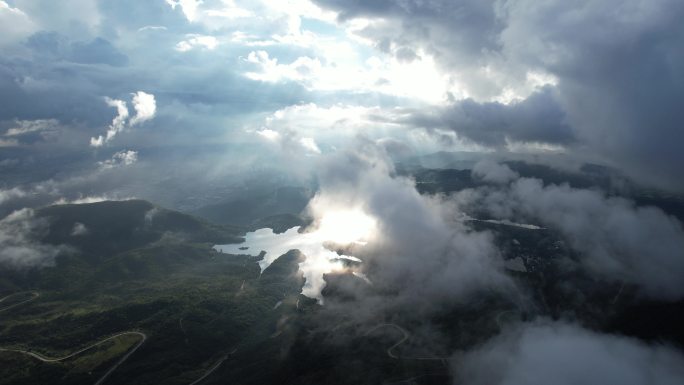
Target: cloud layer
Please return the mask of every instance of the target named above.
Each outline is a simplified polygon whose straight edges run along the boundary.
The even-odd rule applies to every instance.
[[[100,147],[112,140],[117,134],[128,128],[135,126],[151,119],[155,116],[156,110],[156,103],[154,95],[141,91],[132,94],[132,103],[136,113],[129,121],[129,110],[126,102],[122,100],[112,99],[105,96],[105,101],[108,106],[116,108],[117,112],[117,116],[113,120],[109,127],[105,136],[92,137],[89,144],[93,147]]]
[[[631,0],[617,4],[607,1],[583,1],[571,4],[561,1],[547,1],[542,4],[528,1],[383,1],[351,2],[332,0],[317,0],[319,4],[336,9],[343,20],[363,18],[371,20],[358,33],[389,52],[408,50],[428,52],[436,58],[454,82],[470,99],[455,101],[451,108],[440,110],[431,117],[421,119],[421,124],[429,128],[437,125],[454,130],[459,136],[494,147],[504,145],[507,140],[550,143],[575,146],[580,144],[643,181],[681,189],[682,171],[677,165],[683,162],[679,145],[682,141],[681,121],[678,117],[678,102],[684,94],[684,28],[679,21],[684,13],[684,7],[680,2]],[[519,101],[510,105],[502,105],[508,100]]]
[[[11,214],[0,220],[0,263],[6,267],[19,269],[31,267],[41,267],[54,265],[56,256],[67,249],[62,247],[41,243],[40,238],[47,230],[48,222],[43,218],[36,218],[32,209],[22,209]]]
[[[579,257],[583,265],[594,274],[610,281],[622,281],[640,286],[642,294],[655,299],[676,300],[684,298],[684,285],[680,278],[684,272],[684,257],[681,252],[684,247],[684,230],[679,220],[655,207],[637,205],[628,199],[606,196],[602,191],[572,188],[567,185],[544,185],[541,180],[532,178],[516,178],[506,166],[479,163],[473,171],[484,179],[501,183],[515,178],[509,185],[468,190],[458,193],[456,198],[461,200],[465,207],[478,207],[496,218],[535,223],[559,231],[575,250],[579,251]]]
[[[644,385],[648,384],[669,385],[680,383],[684,372],[684,357],[681,352],[667,346],[649,345],[634,339],[592,332],[570,324],[558,323],[522,324],[508,329],[504,333],[478,348],[454,359],[455,383],[480,384],[533,385],[552,384],[597,384],[616,383],[632,385]]]
[[[486,232],[475,232],[453,219],[458,214],[456,208],[447,201],[420,195],[411,180],[391,175],[392,167],[383,151],[371,142],[359,140],[352,150],[343,151],[326,159],[318,172],[320,189],[309,205],[309,214],[318,219],[330,211],[356,209],[368,215],[376,221],[376,231],[366,246],[356,249],[354,255],[363,260],[362,270],[373,283],[373,291],[377,293],[393,293],[383,297],[383,308],[397,306],[414,308],[416,312],[433,310],[443,305],[466,299],[478,292],[489,291],[507,292],[515,297],[513,284],[503,272],[499,253],[494,244],[492,235]],[[358,302],[380,300],[359,295]],[[357,303],[359,317],[363,315],[361,304]],[[368,311],[379,312],[378,304]]]

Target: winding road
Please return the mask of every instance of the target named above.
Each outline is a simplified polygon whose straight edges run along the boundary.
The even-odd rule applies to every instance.
[[[203,375],[199,378],[190,384],[188,385],[194,385],[198,384],[220,367],[220,366],[230,355],[234,354],[237,350],[237,348],[225,355],[212,367]]]
[[[415,382],[414,381],[420,378],[428,377],[433,376],[447,377],[449,376],[444,373],[428,373],[420,375],[401,380],[393,381],[392,381],[387,384],[393,384],[408,383],[415,384]]]
[[[140,348],[147,339],[146,333],[135,331],[126,331],[110,336],[106,338],[70,354],[60,357],[48,357],[36,352],[25,350],[4,348],[0,347],[0,352],[4,352],[17,353],[29,356],[45,363],[53,363],[63,361],[85,352],[116,338],[126,335],[135,335],[140,337],[140,341],[114,364],[113,366],[108,369],[106,373],[97,380],[94,385],[102,385],[109,376],[134,353]],[[221,366],[221,364],[237,351],[237,347],[223,357],[199,378],[189,385],[197,385],[205,379]],[[30,291],[32,297],[28,299],[0,309],[0,312],[5,311],[34,300],[41,295],[35,291]],[[14,296],[28,292],[17,292],[4,297],[0,299],[0,303]],[[179,326],[185,335],[185,330],[182,323],[183,319],[182,316],[179,320]],[[244,290],[244,280],[240,289]],[[186,334],[185,342],[188,343]]]
[[[398,325],[391,323],[381,324],[377,325],[366,333],[366,336],[370,334],[376,330],[382,327],[392,327],[400,331],[403,335],[402,339],[401,339],[393,345],[389,347],[386,351],[388,356],[394,359],[399,359],[399,357],[394,354],[393,351],[395,348],[405,342],[409,337],[409,333]]]
[[[382,327],[392,327],[399,331],[403,334],[402,338],[386,350],[388,356],[393,359],[414,360],[421,360],[440,361],[443,365],[447,366],[447,361],[450,357],[408,357],[398,356],[392,351],[397,347],[407,341],[410,335],[407,331],[398,325],[391,323],[386,323],[377,325],[364,334],[367,335]],[[420,378],[432,376],[445,376],[445,373],[425,373],[405,379],[389,382],[390,384],[411,383]]]
[[[140,342],[132,349],[127,353],[101,377],[98,380],[94,385],[100,385],[125,361],[146,341],[147,337],[145,333],[134,331],[127,331],[111,336],[68,355],[61,357],[52,358],[36,353],[30,351],[15,349],[0,348],[0,352],[12,352],[26,355],[47,363],[52,363],[65,360],[80,354],[106,342],[124,335],[136,335],[142,338]]]
[[[495,317],[495,321],[497,325],[497,326],[501,331],[503,328],[503,324],[501,320],[501,317],[506,314],[511,313],[519,313],[519,311],[515,310],[506,310],[498,313]]]
[[[28,299],[14,304],[0,309],[0,313],[5,311],[26,303],[34,300],[40,296],[40,293],[39,293],[35,291],[31,291],[27,293],[31,293],[32,297]],[[0,299],[0,303],[4,302],[5,300],[14,296],[22,294],[28,292],[17,292],[19,293],[14,293]]]
[[[396,359],[415,360],[432,360],[445,362],[444,361],[450,358],[448,357],[408,357],[398,356],[392,351],[397,347],[407,341],[410,335],[407,331],[398,325],[391,323],[386,323],[377,325],[367,332],[365,334],[366,336],[378,329],[382,327],[392,327],[400,331],[404,335],[401,339],[391,346],[386,350],[387,354],[390,358]]]
[[[147,338],[146,334],[139,332],[126,332],[129,334],[135,334],[141,336],[141,341],[132,349],[125,355],[112,367],[94,384],[96,385],[101,385],[109,375],[113,372],[125,361],[144,343]]]

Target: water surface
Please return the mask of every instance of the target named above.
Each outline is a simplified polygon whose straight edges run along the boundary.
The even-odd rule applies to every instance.
[[[340,255],[324,247],[325,240],[319,231],[304,233],[299,233],[300,227],[294,227],[281,234],[276,234],[269,228],[265,228],[246,234],[245,242],[238,244],[215,245],[214,249],[225,254],[259,256],[262,252],[265,253],[262,259],[258,262],[262,272],[272,264],[277,258],[291,250],[299,250],[305,257],[303,261],[299,263],[299,270],[305,278],[305,283],[302,290],[302,294],[308,297],[317,299],[322,304],[322,298],[321,291],[325,286],[323,275],[331,272],[348,270],[343,261],[345,259],[360,262],[358,258],[352,256]]]

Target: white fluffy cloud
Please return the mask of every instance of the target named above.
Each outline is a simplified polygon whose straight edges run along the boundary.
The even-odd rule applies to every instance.
[[[255,70],[245,72],[245,76],[251,79],[270,82],[296,81],[312,90],[333,91],[373,92],[409,98],[423,102],[438,103],[446,101],[448,97],[459,93],[459,89],[453,88],[448,76],[438,69],[433,59],[426,55],[409,62],[377,55],[367,57],[363,55],[348,41],[320,42],[316,48],[321,56],[301,56],[288,63],[282,63],[264,50],[250,52],[245,61],[254,65]]]
[[[128,150],[123,150],[115,153],[112,158],[98,163],[102,169],[108,169],[119,166],[126,166],[131,165],[137,162],[138,158],[138,154],[136,151]]]
[[[54,264],[54,259],[61,252],[65,251],[65,248],[57,246],[41,243],[39,239],[47,229],[48,224],[46,220],[35,216],[34,211],[29,209],[22,209],[11,214],[0,220],[0,264],[13,268],[19,268],[48,266]]]
[[[406,146],[424,149],[434,147],[434,139],[402,121],[410,111],[400,108],[389,108],[377,106],[361,106],[350,104],[337,104],[326,106],[313,103],[308,103],[289,106],[278,110],[269,115],[256,127],[247,127],[247,131],[257,131],[260,135],[273,139],[287,132],[295,132],[298,136],[313,138],[321,147],[339,148],[359,135],[376,140],[385,139],[390,137],[406,143]]]
[[[90,145],[94,147],[100,147],[115,137],[119,132],[123,131],[126,126],[126,123],[129,116],[129,111],[126,102],[122,100],[112,99],[108,97],[105,97],[105,101],[109,107],[113,107],[117,109],[117,116],[114,118],[107,131],[106,136],[101,135],[96,138],[94,137],[90,139]]]
[[[35,24],[26,13],[17,7],[12,7],[5,1],[0,1],[0,46],[19,42],[37,29]]]
[[[186,39],[181,41],[175,45],[175,50],[182,52],[186,52],[196,48],[211,50],[215,49],[218,46],[219,42],[217,38],[213,36],[207,35],[190,34],[186,35]]]
[[[27,195],[27,192],[22,189],[18,187],[13,187],[13,188],[5,190],[0,189],[0,204],[2,204],[13,199],[19,198],[23,197]]]
[[[475,177],[487,182],[500,183],[506,183],[519,177],[517,173],[511,170],[507,165],[498,163],[488,159],[480,161],[473,166],[472,173]]]
[[[167,3],[174,9],[179,6],[186,18],[191,22],[195,21],[198,17],[199,12],[199,8],[203,1],[201,0],[166,0]]]
[[[146,93],[141,90],[133,94],[132,101],[133,107],[136,113],[129,121],[130,114],[126,101],[105,97],[105,101],[109,107],[113,107],[117,109],[117,115],[113,120],[109,127],[105,136],[92,137],[89,144],[94,147],[100,147],[111,140],[119,133],[130,127],[137,125],[154,118],[156,111],[156,101],[154,95]]]
[[[304,148],[312,153],[317,154],[321,154],[321,150],[320,149],[313,138],[307,137],[299,139],[299,142]]]
[[[247,72],[246,76],[251,79],[272,82],[277,82],[285,80],[306,81],[313,77],[321,69],[322,65],[318,59],[307,57],[300,57],[291,63],[287,64],[280,64],[276,58],[270,58],[268,52],[264,51],[251,51],[245,60],[248,62],[257,65],[259,70],[258,72]]]
[[[31,133],[53,131],[55,130],[59,123],[56,119],[39,119],[37,120],[16,120],[14,126],[7,130],[5,136],[19,136]]]
[[[510,293],[516,292],[513,283],[503,273],[500,256],[489,233],[471,231],[462,224],[452,220],[456,215],[455,207],[444,201],[420,195],[411,180],[394,176],[391,164],[381,149],[371,142],[359,140],[347,150],[325,157],[318,172],[320,189],[307,208],[314,218],[324,218],[328,212],[360,211],[376,221],[376,230],[368,244],[353,254],[364,261],[362,268],[376,290],[393,294],[383,300],[384,306],[407,305],[419,312],[436,308],[445,303],[461,300],[484,289]],[[360,316],[365,311],[366,299],[359,295],[359,303],[355,303]],[[366,298],[371,302],[376,298]],[[370,313],[382,310],[377,308]]]
[[[89,232],[88,228],[82,223],[78,222],[75,222],[71,232],[72,237],[73,236],[82,236],[88,234]]]
[[[133,94],[132,103],[134,108],[136,112],[135,116],[131,119],[130,126],[134,126],[141,123],[151,119],[155,116],[156,112],[156,101],[154,95],[146,93],[142,91],[139,91]]]

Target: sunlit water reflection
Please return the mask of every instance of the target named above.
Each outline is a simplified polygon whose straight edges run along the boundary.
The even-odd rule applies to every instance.
[[[358,258],[352,256],[340,255],[324,247],[325,241],[329,241],[331,237],[323,230],[305,233],[299,233],[299,226],[288,230],[284,233],[276,234],[269,228],[260,229],[247,234],[245,242],[240,244],[230,244],[213,246],[216,250],[226,254],[259,256],[264,251],[264,257],[258,262],[262,272],[272,264],[277,258],[291,250],[298,250],[306,257],[299,265],[299,270],[305,278],[305,283],[302,290],[302,294],[308,297],[317,299],[322,304],[321,290],[326,286],[322,275],[333,272],[348,270],[342,260],[345,259],[360,262]]]

